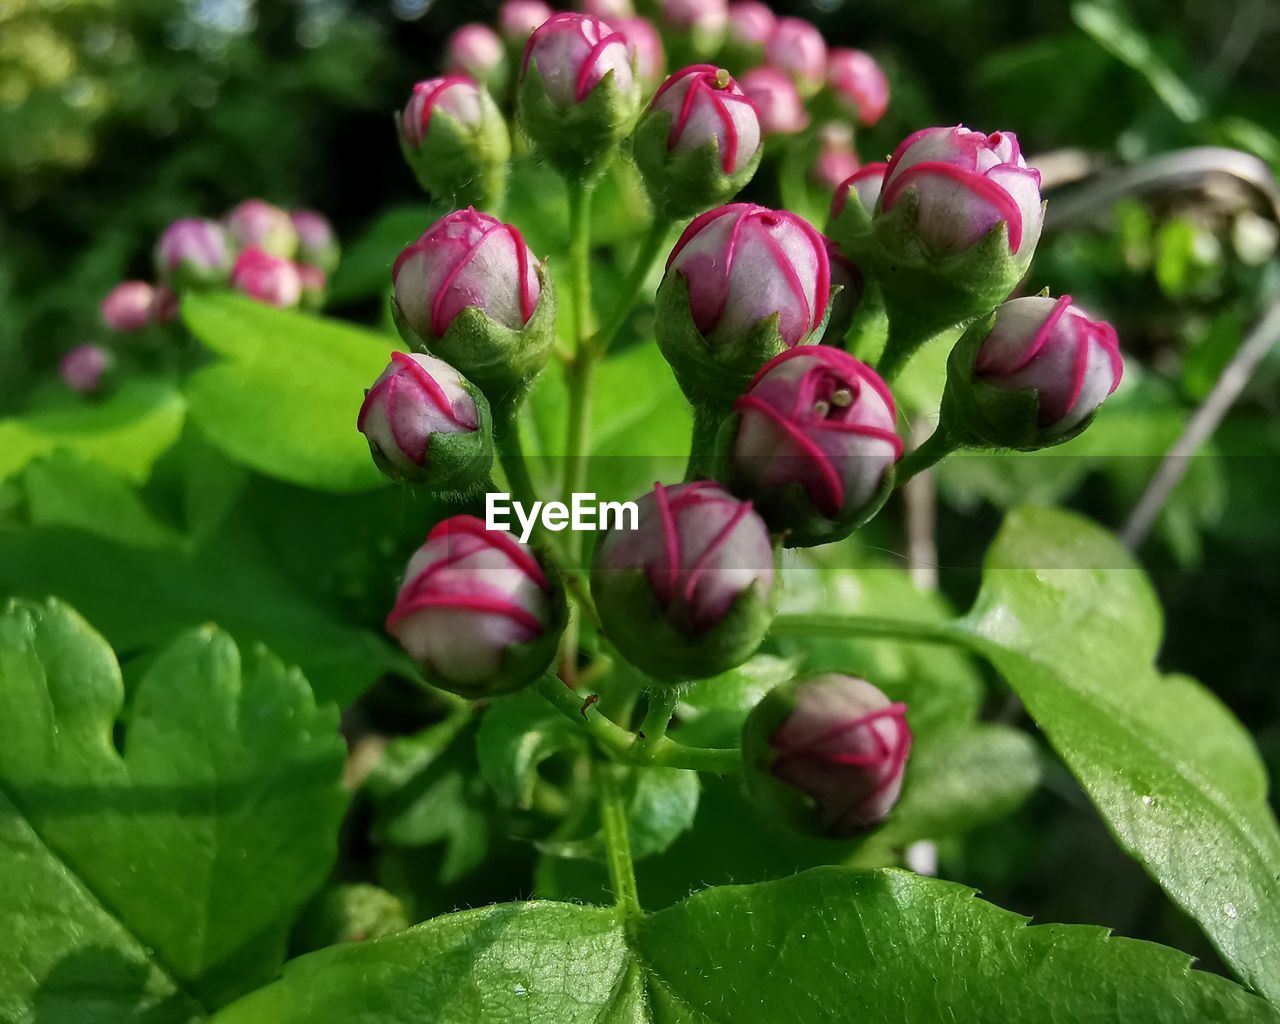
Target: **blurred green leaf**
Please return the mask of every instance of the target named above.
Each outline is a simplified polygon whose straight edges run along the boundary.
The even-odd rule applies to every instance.
[[[480,774],[503,801],[522,810],[531,807],[540,763],[558,752],[583,748],[583,733],[538,694],[526,691],[495,700],[483,716],[476,739]]]
[[[392,280],[392,265],[401,251],[419,237],[447,210],[435,205],[423,203],[393,208],[381,214],[358,240],[344,248],[341,262],[329,281],[328,300],[331,305],[341,305],[378,296],[390,287]]]
[[[354,423],[365,391],[385,367],[392,351],[404,348],[399,340],[332,320],[273,308],[236,296],[194,295],[183,300],[183,318],[199,340],[226,360],[195,372],[186,387],[192,417],[213,443],[244,464],[270,476],[321,490],[343,492],[367,490],[386,485]]]
[[[31,413],[24,416],[0,420],[0,480],[21,470],[33,459],[64,448],[96,462],[134,482],[145,481],[158,457],[178,440],[187,411],[181,395],[165,382],[142,379],[126,380],[119,389],[100,402],[77,401],[63,408]]]
[[[158,1021],[188,1021],[200,1015],[197,1003],[211,1009],[271,978],[279,968],[294,915],[322,883],[336,857],[337,830],[347,801],[339,783],[345,752],[334,709],[317,707],[305,679],[261,649],[243,664],[235,643],[209,627],[184,636],[160,657],[138,685],[119,749],[111,741],[125,702],[120,672],[109,645],[65,605],[12,604],[0,619],[0,830],[0,905],[15,935],[0,952],[0,987],[5,1005],[21,1019],[73,1019],[126,1020],[144,1003]],[[76,1007],[74,1018],[52,1007]]]

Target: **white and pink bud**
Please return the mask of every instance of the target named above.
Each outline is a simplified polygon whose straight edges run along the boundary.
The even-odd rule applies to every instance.
[[[803,96],[811,96],[821,88],[826,78],[828,53],[825,41],[820,31],[811,22],[795,17],[785,17],[778,20],[765,46],[765,57],[768,65],[787,74]]]
[[[236,290],[261,303],[284,308],[298,306],[302,297],[302,282],[295,264],[289,260],[271,254],[259,248],[251,246],[241,251],[233,267],[231,275],[231,287]]]
[[[111,330],[124,333],[137,332],[152,323],[155,317],[156,295],[154,287],[147,282],[134,280],[118,283],[100,303],[100,314],[103,324]]]
[[[509,69],[507,56],[502,40],[497,33],[487,25],[479,23],[471,23],[462,26],[453,32],[446,43],[444,62],[446,74],[461,75],[483,84],[493,93],[500,93],[506,85]]]
[[[823,236],[805,220],[787,211],[777,211],[748,203],[738,203],[712,210],[695,219],[684,232],[667,262],[667,278],[678,277],[687,282],[690,310],[695,326],[713,344],[722,344],[755,330],[762,321],[776,316],[778,331],[787,348],[807,342],[822,323],[830,295],[830,267]]]
[[[274,256],[285,259],[292,259],[297,252],[298,236],[290,214],[285,210],[259,199],[250,199],[239,204],[227,214],[224,223],[233,240],[241,248],[253,247]]]
[[[1050,436],[1071,432],[1092,415],[1119,384],[1124,371],[1115,328],[1103,321],[1091,320],[1069,297],[1032,296],[1010,300],[997,309],[994,324],[979,348],[973,367],[975,380],[1003,389],[1036,393],[1039,426]]]
[[[636,530],[611,529],[597,545],[590,583],[607,635],[630,660],[659,680],[676,681],[712,676],[743,662],[758,648],[771,620],[775,575],[773,549],[766,526],[748,502],[739,501],[714,482],[702,481],[667,488],[660,484],[639,499]]]
[[[154,261],[161,280],[178,288],[211,286],[225,283],[234,262],[235,244],[223,226],[214,221],[201,218],[184,218],[170,224],[160,236],[154,254]]]
[[[822,545],[847,536],[880,508],[891,485],[890,469],[903,452],[897,432],[895,406],[888,388],[875,372],[844,351],[824,344],[791,349],[767,363],[734,407],[738,419],[727,456],[732,490],[752,499],[774,533],[783,533],[788,546]]]
[[[864,126],[870,127],[879,121],[887,108],[889,100],[889,85],[887,77],[871,55],[861,50],[838,48],[830,52],[827,67],[827,81],[834,95],[844,108]]]
[[[339,248],[336,235],[328,219],[316,211],[304,209],[298,209],[291,212],[290,217],[298,240],[297,261],[318,268],[325,273],[330,273],[336,268],[339,257]]]
[[[536,260],[517,228],[471,208],[452,213],[436,223],[397,257],[392,271],[395,298],[406,324],[423,340],[442,338],[463,309],[475,308],[491,320],[515,332],[527,325],[537,307],[541,289]]]
[[[510,154],[510,137],[506,121],[488,91],[466,76],[451,74],[415,83],[411,96],[398,119],[403,154],[425,191],[451,202],[489,204],[498,200],[505,188],[507,164]]]
[[[888,164],[884,162],[875,162],[863,166],[854,172],[837,187],[832,204],[831,215],[833,219],[838,218],[847,205],[851,194],[856,196],[862,208],[869,214],[875,211],[882,191]]]
[[[1028,167],[1013,132],[998,132],[987,135],[960,126],[927,128],[917,132],[900,144],[889,162],[880,199],[881,210],[889,212],[908,195],[913,195],[917,208],[915,233],[927,250],[937,257],[968,251],[1001,226],[1007,231],[1009,253],[1027,258],[1037,245],[1044,219],[1038,170]]]
[[[676,153],[690,153],[709,145],[715,146],[724,175],[736,175],[755,160],[761,145],[761,130],[754,106],[727,71],[708,65],[696,65],[673,74],[655,94],[649,110],[666,114],[670,121],[666,144],[669,151]]]
[[[64,355],[59,364],[59,375],[64,384],[70,389],[80,394],[89,395],[99,392],[102,388],[107,377],[115,364],[115,358],[111,352],[101,346],[93,344],[83,344],[72,349]]]
[[[762,58],[766,46],[775,31],[777,20],[773,12],[767,5],[756,0],[739,0],[730,4],[728,10],[728,43],[745,53]]]
[[[549,669],[564,625],[564,602],[558,583],[529,548],[504,531],[491,531],[477,518],[460,514],[438,524],[408,563],[405,580],[386,624],[387,630],[422,668],[432,683],[467,697],[493,696],[523,688]]]
[[[531,64],[536,66],[546,94],[556,106],[568,108],[584,102],[608,74],[612,75],[615,87],[621,94],[634,91],[634,74],[626,37],[598,18],[572,13],[560,13],[548,20],[530,37],[523,56],[522,75],[527,75]]]
[[[498,10],[498,25],[499,33],[509,47],[521,51],[530,35],[554,14],[554,10],[542,0],[506,0]]]
[[[792,135],[802,131],[809,125],[809,116],[803,100],[791,78],[784,73],[773,68],[761,67],[749,71],[742,75],[740,81],[741,88],[756,106],[762,129],[768,135]]]
[[[831,673],[788,683],[770,692],[749,715],[743,734],[744,770],[748,792],[761,809],[802,831],[833,838],[846,838],[862,834],[885,821],[900,796],[913,737],[906,719],[906,705],[891,701],[882,691],[866,681],[838,673]]]
[[[660,0],[658,19],[670,44],[674,57],[680,64],[705,62],[716,55],[724,43],[728,25],[728,0]]]
[[[581,5],[582,12],[590,16],[605,20],[611,24],[615,24],[625,19],[635,17],[636,11],[632,0],[582,0]]]
[[[481,393],[450,365],[429,355],[394,352],[391,361],[366,394],[357,419],[357,428],[365,435],[376,463],[382,471],[397,482],[425,484],[438,491],[468,492],[486,480],[493,458],[488,404]]]

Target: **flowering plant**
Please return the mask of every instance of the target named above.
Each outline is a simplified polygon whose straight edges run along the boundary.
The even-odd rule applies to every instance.
[[[645,1021],[1278,1021],[1280,836],[1256,750],[1229,712],[1197,681],[1156,668],[1163,620],[1151,585],[1124,544],[1078,514],[1036,505],[1012,508],[986,553],[970,612],[954,616],[949,599],[975,589],[963,567],[939,589],[917,531],[937,485],[965,468],[1097,442],[1141,370],[1095,302],[1040,290],[1048,182],[1014,132],[897,123],[877,51],[831,46],[817,26],[754,2],[591,0],[568,12],[534,0],[506,0],[494,25],[462,25],[382,125],[429,201],[378,226],[339,262],[335,231],[323,214],[247,199],[222,219],[180,218],[155,243],[156,281],[125,280],[101,301],[111,345],[79,344],[62,359],[60,398],[94,428],[84,437],[38,420],[12,432],[31,547],[0,578],[30,574],[0,618],[0,905],[15,925],[0,958],[0,1018],[231,1024]],[[1091,805],[1121,847],[1203,934],[1235,981],[1197,970],[1178,952],[1080,925],[1035,926],[966,889],[1004,850],[1011,815],[1035,824],[1049,788]],[[348,311],[376,295],[382,318],[372,327],[318,315],[329,294]]]

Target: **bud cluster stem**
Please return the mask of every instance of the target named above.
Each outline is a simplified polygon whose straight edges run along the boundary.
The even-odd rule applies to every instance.
[[[631,851],[626,810],[622,792],[622,780],[625,769],[613,764],[599,763],[594,767],[599,780],[600,813],[606,850],[606,859],[617,908],[624,916],[631,917],[642,914]]]
[[[917,474],[930,468],[962,446],[944,426],[940,426],[921,444],[902,459],[896,467],[895,484],[899,488]]]
[[[672,221],[656,216],[636,253],[634,261],[623,286],[621,297],[609,319],[591,339],[590,348],[596,355],[604,355],[621,330],[634,307],[654,266],[665,252],[667,239],[673,225]]]
[[[495,440],[499,456],[508,484],[517,500],[531,508],[537,500],[537,491],[530,476],[521,438],[518,421],[520,400],[511,400],[493,408]]]

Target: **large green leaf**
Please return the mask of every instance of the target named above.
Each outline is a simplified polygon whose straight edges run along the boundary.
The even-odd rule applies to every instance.
[[[968,888],[895,871],[864,873],[828,867],[772,883],[707,890],[668,910],[624,924],[614,909],[549,903],[503,905],[447,916],[376,942],[321,951],[289,964],[282,980],[222,1011],[216,1024],[421,1024],[426,1021],[669,1024],[857,1022],[1006,1024],[1010,1021],[1139,1022],[1146,1024],[1240,1024],[1280,1020],[1272,1007],[1220,977],[1192,971],[1188,957],[1157,945],[1111,937],[1104,929],[1084,926],[1026,926],[1025,919],[978,900]]]
[[[986,558],[982,591],[962,633],[1005,677],[1089,795],[1121,845],[1145,866],[1174,902],[1197,920],[1223,957],[1247,983],[1269,998],[1280,999],[1280,831],[1266,801],[1265,771],[1245,730],[1208,691],[1187,677],[1162,677],[1151,667],[1161,639],[1161,613],[1148,579],[1112,535],[1074,515],[1056,510],[1028,508],[1011,513]]]
[[[199,295],[183,300],[183,317],[195,336],[224,360],[195,373],[186,388],[192,417],[215,445],[256,470],[283,480],[323,490],[341,492],[368,490],[385,484],[355,424],[363,394],[386,365],[393,350],[403,347],[397,338],[299,312],[276,309],[236,296]]]
[[[33,459],[66,448],[135,482],[145,481],[156,459],[178,439],[185,416],[185,404],[181,395],[166,383],[143,379],[128,380],[114,393],[100,403],[79,402],[61,408],[34,412],[18,418],[0,419],[0,480],[21,470]]]
[[[345,753],[333,708],[317,708],[305,680],[261,650],[243,664],[233,642],[208,627],[186,635],[159,657],[137,687],[118,748],[114,738],[125,700],[119,668],[108,645],[68,608],[52,601],[44,605],[13,603],[0,619],[0,870],[0,910],[10,934],[0,948],[0,999],[8,1000],[6,1019],[35,1019],[74,1022],[128,1020],[139,1003],[152,1008],[148,1021],[189,1021],[201,1006],[212,1009],[271,977],[283,958],[287,931],[297,910],[325,879],[336,853],[336,831],[346,802],[339,781]]]

